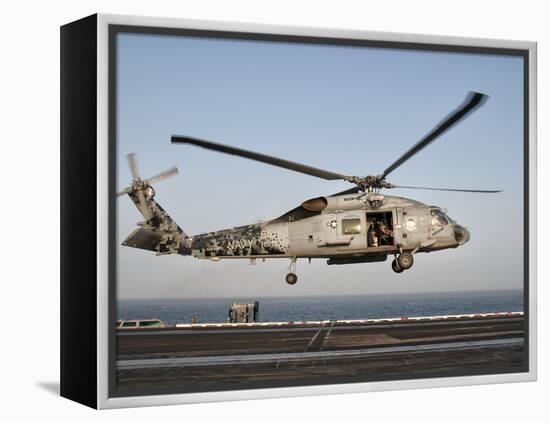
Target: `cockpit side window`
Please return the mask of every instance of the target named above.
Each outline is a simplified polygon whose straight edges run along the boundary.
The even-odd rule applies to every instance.
[[[437,209],[432,209],[431,211],[430,209],[431,218],[431,222],[432,226],[443,226],[448,225],[449,222],[443,212]]]

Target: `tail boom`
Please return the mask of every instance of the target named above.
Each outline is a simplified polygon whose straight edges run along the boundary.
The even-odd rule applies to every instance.
[[[154,191],[148,191],[152,188],[149,186],[128,193],[129,197],[146,220],[138,223],[139,227],[126,238],[122,243],[122,245],[156,252],[158,254],[176,254],[187,255],[191,254],[190,243],[190,239],[187,235],[168,214],[154,199]]]

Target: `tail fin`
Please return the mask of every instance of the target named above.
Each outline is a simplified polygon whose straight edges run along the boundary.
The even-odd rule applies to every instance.
[[[119,195],[127,194],[144,217],[145,221],[138,223],[139,228],[134,231],[123,241],[122,245],[137,248],[154,251],[158,254],[184,254],[188,251],[187,242],[188,236],[154,199],[155,192],[150,183],[162,180],[177,173],[177,168],[172,168],[151,178],[141,180],[138,174],[135,156],[132,154],[128,156],[128,161],[133,178],[132,185],[123,190]]]

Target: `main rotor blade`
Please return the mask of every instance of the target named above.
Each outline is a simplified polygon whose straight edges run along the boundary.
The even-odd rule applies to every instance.
[[[336,180],[346,178],[346,176],[341,174],[335,173],[321,169],[290,161],[262,154],[246,150],[233,147],[191,137],[174,135],[170,138],[172,143],[176,143],[189,144],[201,147],[207,149],[238,156],[280,167],[313,176],[328,180]]]
[[[426,187],[404,186],[396,185],[392,185],[392,188],[416,189],[426,190],[445,191],[461,192],[480,193],[498,193],[503,191],[501,190],[480,190],[462,189],[442,188]]]
[[[357,186],[354,187],[340,192],[330,195],[330,197],[331,197],[343,195],[354,194],[359,192],[360,190],[361,192],[361,188]]]
[[[150,185],[161,181],[165,179],[178,173],[178,170],[176,166],[175,166],[171,168],[154,176],[149,178],[144,181],[145,184]]]
[[[488,96],[484,94],[476,92],[470,92],[463,103],[446,117],[424,137],[385,170],[382,176],[385,177],[394,170],[414,155],[434,141],[437,138],[472,112],[483,104],[487,100]]]
[[[139,179],[139,175],[137,163],[134,152],[132,153],[127,155],[127,159],[129,167],[132,177],[135,181]]]

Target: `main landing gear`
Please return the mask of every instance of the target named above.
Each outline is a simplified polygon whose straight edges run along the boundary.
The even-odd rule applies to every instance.
[[[292,285],[296,284],[297,280],[298,279],[296,274],[294,273],[288,273],[285,278],[287,284]]]
[[[402,273],[403,271],[411,268],[414,262],[413,256],[411,253],[407,252],[403,252],[393,260],[391,265],[394,272],[398,273]]]
[[[289,266],[289,273],[286,275],[285,279],[287,284],[292,285],[296,284],[298,278],[296,274],[296,268],[297,258],[293,257]]]

